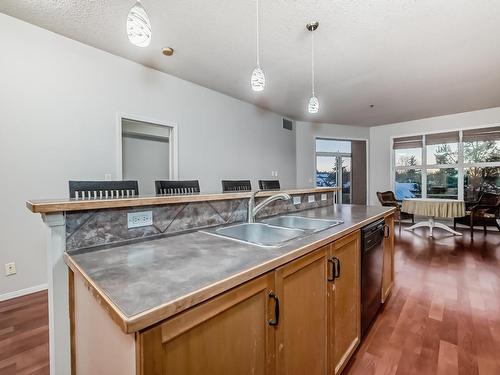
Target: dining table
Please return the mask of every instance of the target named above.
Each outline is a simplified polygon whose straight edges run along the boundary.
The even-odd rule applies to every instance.
[[[418,222],[405,230],[411,231],[419,227],[430,227],[429,236],[433,237],[434,228],[439,228],[458,236],[462,235],[461,233],[454,230],[452,228],[441,222],[436,221],[436,218],[443,218],[448,219],[465,216],[465,203],[463,200],[451,199],[429,198],[407,198],[402,201],[401,211],[415,215],[427,217],[429,219]]]

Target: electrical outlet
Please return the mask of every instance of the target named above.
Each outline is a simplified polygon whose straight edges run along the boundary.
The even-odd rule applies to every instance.
[[[5,274],[6,276],[10,276],[16,274],[16,267],[15,262],[5,263]]]
[[[327,194],[323,193],[321,195],[321,201],[326,201],[327,199]]]
[[[301,197],[299,196],[293,196],[293,203],[294,205],[298,205],[301,204]]]
[[[275,171],[275,177],[278,177],[278,171]]]
[[[111,181],[112,179],[112,175],[110,174],[105,174],[104,179],[106,181]]]
[[[314,203],[315,201],[315,196],[313,195],[308,195],[308,203]]]
[[[134,228],[148,226],[152,225],[153,223],[152,211],[145,211],[141,212],[131,212],[127,213],[127,216],[128,228]]]

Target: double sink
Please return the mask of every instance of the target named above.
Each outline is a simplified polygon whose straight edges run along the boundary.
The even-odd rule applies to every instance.
[[[211,234],[245,242],[264,247],[278,247],[291,240],[295,239],[339,225],[344,222],[340,220],[334,220],[311,218],[296,216],[287,216],[289,215],[269,218],[257,223],[243,223],[215,229],[207,232]]]

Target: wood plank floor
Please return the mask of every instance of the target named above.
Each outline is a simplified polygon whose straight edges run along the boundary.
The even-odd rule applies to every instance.
[[[500,233],[490,231],[486,237],[478,230],[472,243],[466,230],[464,237],[451,237],[439,230],[435,230],[436,239],[429,239],[426,235],[426,229],[417,229],[414,234],[405,231],[396,237],[396,284],[390,299],[378,318],[344,374],[353,375],[469,374],[488,375],[500,375]],[[45,291],[0,303],[0,374],[48,374],[48,336],[47,295]]]
[[[476,231],[472,242],[468,231],[464,231],[464,237],[453,237],[438,229],[433,240],[427,237],[427,229],[419,228],[413,233],[405,231],[396,237],[396,283],[391,298],[379,316],[344,374],[349,375],[378,375],[447,374],[500,375],[500,232],[488,232],[486,238],[480,231]]]
[[[48,331],[48,313],[47,292],[43,291],[25,296],[5,301],[0,302],[0,375],[8,375],[49,374]]]

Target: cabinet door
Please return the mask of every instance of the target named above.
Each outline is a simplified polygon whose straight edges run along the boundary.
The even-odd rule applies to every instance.
[[[384,303],[388,297],[392,289],[394,282],[394,215],[385,216],[386,231],[383,245],[384,247],[383,273],[382,280],[382,303]]]
[[[339,374],[343,369],[356,349],[360,342],[361,329],[360,322],[360,232],[358,231],[334,242],[331,246],[329,261],[331,268],[329,272],[331,282],[329,296],[329,343],[328,347],[329,353],[329,374]]]
[[[325,375],[327,368],[327,283],[327,255],[328,247],[324,247],[276,270],[276,292],[280,302],[280,309],[279,322],[276,328],[276,354],[277,358],[276,373],[280,375]]]
[[[268,323],[274,314],[274,304],[269,302],[274,280],[274,273],[269,273],[186,311],[156,326],[141,333],[138,341],[140,353],[139,360],[143,375],[219,375],[252,374],[270,375],[274,373],[274,328]]]

